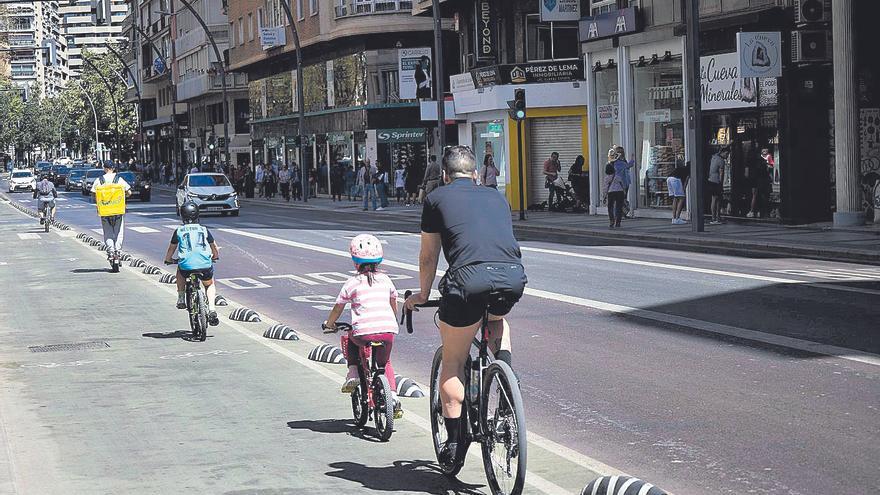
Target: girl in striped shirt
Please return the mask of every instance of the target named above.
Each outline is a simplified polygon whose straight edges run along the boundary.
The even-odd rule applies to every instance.
[[[378,270],[379,266],[383,259],[383,249],[379,240],[371,235],[363,234],[355,237],[350,244],[350,251],[357,273],[344,284],[324,325],[329,328],[334,328],[346,305],[350,305],[352,330],[350,335],[342,335],[342,343],[348,362],[348,374],[342,389],[343,393],[350,394],[359,384],[358,369],[360,365],[359,347],[369,347],[374,342],[382,342],[384,346],[371,348],[375,355],[376,362],[380,367],[384,366],[394,401],[395,417],[401,417],[402,411],[396,391],[396,381],[390,359],[394,338],[398,331],[398,324],[396,319],[398,294],[390,278]]]

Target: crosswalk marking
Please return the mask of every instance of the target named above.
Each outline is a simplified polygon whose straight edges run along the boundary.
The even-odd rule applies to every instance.
[[[103,234],[103,229],[101,228],[93,228],[92,231],[101,234]]]
[[[18,237],[22,240],[39,240],[40,238],[39,234],[33,233],[17,233]]]
[[[155,233],[159,232],[159,230],[144,226],[135,226],[130,228],[133,231],[140,233]]]
[[[162,227],[173,230],[175,230],[181,225],[175,224],[165,224],[167,225],[162,225]]]
[[[70,231],[54,230],[53,232],[57,235],[63,238],[66,238],[75,236],[78,234],[74,231]]]

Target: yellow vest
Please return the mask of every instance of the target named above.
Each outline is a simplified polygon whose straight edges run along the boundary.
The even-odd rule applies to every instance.
[[[98,215],[104,217],[121,215],[125,215],[125,188],[117,182],[120,178],[117,173],[112,183],[104,183],[104,176],[97,178],[100,182],[95,190]]]

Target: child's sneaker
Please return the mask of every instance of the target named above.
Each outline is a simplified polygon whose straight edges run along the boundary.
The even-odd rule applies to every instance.
[[[359,385],[359,378],[347,378],[346,382],[342,385],[341,392],[344,394],[351,394]]]
[[[187,308],[185,296],[184,294],[180,294],[178,297],[177,301],[176,306],[178,309],[185,309]]]
[[[393,415],[394,419],[398,419],[402,418],[403,414],[402,404],[398,395],[396,392],[392,392],[392,400],[394,405],[393,408]]]

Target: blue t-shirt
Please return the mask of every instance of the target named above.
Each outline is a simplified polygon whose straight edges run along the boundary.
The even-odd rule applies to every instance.
[[[214,242],[214,238],[207,228],[198,224],[188,224],[177,228],[171,239],[172,244],[177,245],[178,265],[181,270],[197,270],[211,268],[213,264],[210,244]]]

